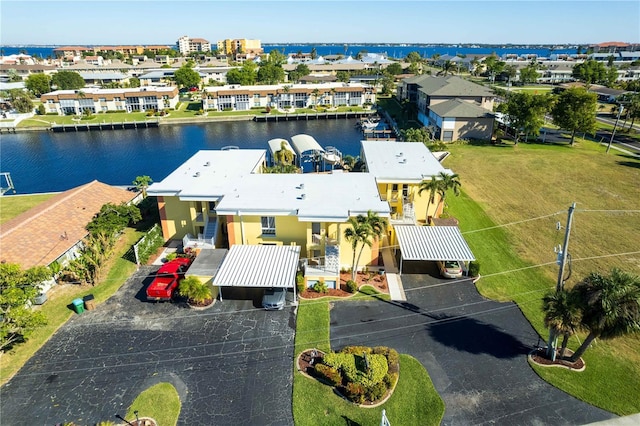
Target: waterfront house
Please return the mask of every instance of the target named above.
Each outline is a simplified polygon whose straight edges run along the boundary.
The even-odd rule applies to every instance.
[[[78,251],[82,246],[82,241],[88,234],[86,226],[100,210],[103,205],[109,203],[118,204],[136,202],[140,194],[95,181],[86,184],[58,194],[14,218],[2,224],[0,235],[0,261],[19,264],[24,270],[36,266],[47,266],[55,262],[65,265],[77,256]]]
[[[493,131],[493,124],[492,113],[495,96],[489,89],[456,76],[439,77],[428,75],[422,75],[402,80],[398,88],[397,96],[399,100],[416,103],[418,120],[423,126],[434,126],[436,130],[435,139],[443,141],[450,141],[462,139],[490,139]],[[460,105],[460,101],[469,105]]]
[[[143,111],[157,111],[169,108],[175,108],[178,102],[178,87],[141,87],[139,88],[113,89],[85,88],[81,90],[59,90],[42,95],[41,101],[45,108],[46,113],[57,113],[61,115],[77,115],[88,109],[92,113],[112,111],[132,112]]]
[[[330,107],[343,106],[356,106],[361,107],[375,103],[376,97],[374,88],[368,85],[353,83],[322,83],[320,84],[288,84],[247,86],[231,85],[216,87],[205,87],[202,99],[203,110],[226,111],[230,110],[238,111],[269,107],[282,109],[295,108],[306,108],[318,105]]]

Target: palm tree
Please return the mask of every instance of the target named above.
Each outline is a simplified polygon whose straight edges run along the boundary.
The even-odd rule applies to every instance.
[[[320,91],[317,87],[316,89],[313,90],[312,93],[314,97],[314,108],[317,109],[318,105],[318,99]]]
[[[574,362],[579,359],[596,338],[609,339],[640,331],[640,278],[614,268],[609,276],[603,276],[598,273],[592,273],[575,286],[572,290],[580,300],[583,315],[582,320],[582,325],[589,330],[589,334],[585,340],[571,357],[569,361]]]
[[[190,302],[197,304],[202,304],[212,299],[212,292],[210,287],[206,283],[202,283],[196,276],[191,276],[184,279],[180,282],[178,291],[180,295],[187,298]]]
[[[151,178],[150,177],[146,175],[141,175],[143,176],[137,176],[133,182],[132,183],[135,187],[137,189],[142,192],[143,197],[146,198],[147,193],[146,192],[147,189],[149,185],[153,182]]]
[[[294,158],[294,154],[287,148],[287,143],[282,140],[280,149],[274,153],[274,159],[277,164],[281,166],[286,166],[292,164]]]
[[[426,209],[425,222],[429,216],[429,206],[435,202],[435,197],[439,192],[440,186],[440,182],[434,175],[430,178],[432,179],[424,180],[420,183],[418,191],[418,195],[420,195],[427,190],[429,193],[429,198]],[[437,213],[437,207],[435,213],[433,214]]]
[[[563,289],[547,295],[543,299],[543,310],[545,313],[544,321],[546,327],[550,329],[554,336],[562,335],[563,337],[560,354],[561,360],[564,356],[569,338],[581,327],[582,313],[575,293]],[[549,358],[555,361],[555,345],[550,345],[549,350],[553,353],[548,353]]]
[[[386,222],[375,213],[369,210],[367,216],[359,215],[355,218],[351,217],[347,222],[352,226],[346,229],[344,233],[345,238],[351,245],[353,251],[352,270],[352,280],[356,280],[357,271],[361,256],[365,246],[372,247],[372,238],[376,240],[381,238],[386,230]],[[358,246],[360,246],[360,250],[358,252]]]
[[[440,187],[438,191],[441,197],[440,202],[444,207],[446,194],[449,190],[453,190],[454,196],[459,196],[461,184],[459,179],[459,175],[455,173],[449,174],[445,172],[440,172],[438,176],[440,180]]]

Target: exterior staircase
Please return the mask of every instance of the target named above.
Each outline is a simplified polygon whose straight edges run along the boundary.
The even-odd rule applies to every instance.
[[[415,223],[415,212],[413,203],[407,203],[403,204],[403,218],[406,220],[410,220]]]
[[[217,235],[217,217],[209,217],[207,222],[205,226],[203,237],[205,240],[209,240],[213,238],[214,242]]]
[[[326,245],[325,252],[325,270],[328,272],[333,272],[338,273],[340,268],[340,264],[339,260],[340,256],[339,247],[338,245]]]

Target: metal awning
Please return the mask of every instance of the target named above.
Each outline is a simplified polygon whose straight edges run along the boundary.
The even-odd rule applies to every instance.
[[[401,260],[456,261],[473,261],[475,258],[457,226],[423,226],[399,225],[394,228],[396,232],[401,252]]]
[[[213,281],[214,286],[250,287],[259,288],[274,287],[295,288],[300,250],[300,246],[252,245],[235,245],[231,247]]]
[[[316,139],[309,135],[303,134],[299,134],[291,137],[291,140],[294,148],[298,156],[301,156],[304,152],[311,151],[317,151],[324,152],[324,150],[319,144]]]

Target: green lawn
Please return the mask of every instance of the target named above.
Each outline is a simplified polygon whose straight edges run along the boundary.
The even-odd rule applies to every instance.
[[[28,195],[23,195],[15,196],[7,195],[0,197],[0,223],[3,223],[45,201],[56,194],[46,193],[48,194]]]
[[[178,393],[172,384],[163,382],[155,385],[142,392],[134,401],[127,412],[126,419],[131,424],[135,424],[136,417],[134,412],[138,410],[138,418],[147,417],[153,418],[160,426],[173,426],[177,424],[178,418],[180,413],[181,405]]]
[[[41,308],[47,319],[47,325],[34,331],[26,342],[17,346],[0,357],[0,385],[6,383],[24,364],[34,354],[39,350],[56,331],[62,325],[74,314],[67,306],[72,300],[90,294],[94,295],[95,303],[98,304],[106,300],[119,289],[126,280],[136,269],[136,265],[128,260],[121,258],[143,234],[127,227],[111,259],[105,266],[108,272],[105,278],[96,286],[64,284],[54,287],[48,294],[49,299]]]
[[[541,298],[547,290],[554,289],[558,272],[553,247],[562,243],[564,230],[556,231],[556,223],[565,224],[568,206],[575,201],[578,209],[574,217],[569,249],[572,259],[572,274],[566,285],[571,286],[591,271],[608,272],[614,265],[635,274],[640,274],[640,249],[637,231],[640,227],[640,161],[617,153],[604,154],[605,148],[591,142],[579,141],[575,147],[547,145],[490,146],[450,145],[451,155],[443,164],[460,175],[464,190],[460,197],[448,196],[449,212],[460,220],[462,232],[481,264],[482,279],[476,284],[483,295],[496,300],[514,300],[542,337],[548,337],[542,321]],[[600,340],[584,354],[587,370],[583,373],[573,373],[558,369],[534,368],[546,380],[580,399],[620,415],[640,412],[640,337],[636,335],[611,341]],[[569,345],[575,349],[579,343],[575,337]],[[494,228],[498,223],[511,225]],[[613,212],[601,212],[595,210],[617,210]]]
[[[294,371],[293,409],[295,425],[342,425],[347,424],[374,425],[380,423],[382,409],[385,409],[390,422],[393,426],[410,425],[439,425],[444,413],[444,403],[435,390],[427,372],[418,361],[407,355],[400,355],[400,377],[393,396],[381,406],[374,408],[360,408],[346,401],[334,394],[331,388]],[[329,328],[329,301],[303,301],[298,308],[295,345],[296,356],[305,349],[317,348],[325,352],[330,351]],[[348,300],[336,303],[350,303]]]

